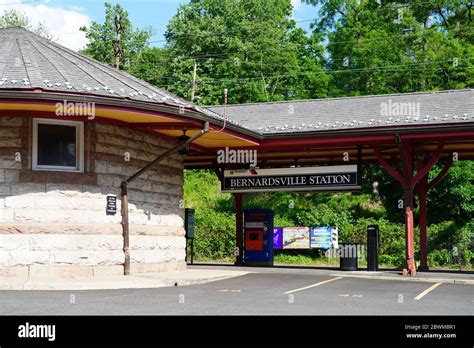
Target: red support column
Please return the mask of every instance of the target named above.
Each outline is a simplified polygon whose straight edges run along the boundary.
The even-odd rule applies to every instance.
[[[420,264],[418,270],[421,271],[428,271],[427,252],[427,214],[426,199],[428,187],[427,186],[427,175],[418,183],[419,210],[420,249]]]
[[[405,228],[406,250],[406,265],[402,272],[404,276],[410,273],[410,276],[414,276],[416,273],[416,269],[414,259],[414,228],[413,205],[413,190],[405,190],[405,199],[404,203],[405,211]]]
[[[234,193],[235,206],[236,220],[236,260],[235,265],[243,265],[243,193]]]
[[[404,212],[406,252],[406,265],[403,271],[403,275],[415,276],[416,270],[414,255],[414,227],[413,204],[413,194],[415,186],[419,181],[425,177],[440,157],[444,145],[441,141],[437,147],[430,160],[417,167],[417,172],[414,176],[414,145],[407,140],[403,140],[397,135],[396,140],[399,146],[401,166],[395,163],[396,170],[385,160],[378,146],[373,144],[374,152],[380,164],[388,171],[390,175],[398,181],[404,190]],[[425,253],[427,248],[423,247]]]
[[[404,182],[403,186],[404,190],[405,230],[406,248],[406,265],[402,272],[404,276],[408,274],[413,277],[416,273],[416,269],[414,257],[414,227],[413,204],[413,188],[412,182],[414,165],[413,162],[413,147],[411,143],[407,141],[402,141],[400,145],[400,153]]]

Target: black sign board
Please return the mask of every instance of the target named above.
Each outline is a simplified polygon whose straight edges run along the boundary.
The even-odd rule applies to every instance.
[[[222,192],[251,192],[286,191],[355,191],[361,188],[356,165],[345,165],[343,166],[300,167],[290,168],[256,169],[248,170],[225,170],[222,182]]]
[[[194,209],[189,208],[185,208],[185,224],[186,238],[189,239],[193,239],[194,237],[194,221],[195,216],[194,213],[195,213]]]
[[[117,212],[117,197],[118,196],[109,194],[107,197],[106,214],[109,215],[115,215]]]

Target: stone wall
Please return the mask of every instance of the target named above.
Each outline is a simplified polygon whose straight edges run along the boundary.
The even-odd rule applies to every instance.
[[[120,197],[120,183],[156,157],[160,153],[175,144],[157,136],[129,129],[125,127],[91,122],[85,122],[85,173],[43,172],[31,171],[31,139],[32,119],[28,117],[0,117],[0,275],[57,275],[66,276],[123,274],[124,253],[119,199],[117,216],[107,216],[105,210],[107,194],[114,194]],[[185,243],[182,215],[183,179],[183,164],[180,155],[173,155],[129,185],[131,273],[184,269]]]

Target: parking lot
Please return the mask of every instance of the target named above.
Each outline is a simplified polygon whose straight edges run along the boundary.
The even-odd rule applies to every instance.
[[[285,315],[474,315],[474,285],[431,282],[418,282],[377,279],[363,279],[331,275],[331,271],[304,269],[274,269],[254,269],[245,275],[199,285],[141,289],[66,291],[0,291],[0,315],[85,315],[89,314],[108,315]]]

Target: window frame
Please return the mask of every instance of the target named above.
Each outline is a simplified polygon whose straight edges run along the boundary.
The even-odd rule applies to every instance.
[[[32,170],[37,171],[58,171],[67,172],[84,173],[84,123],[77,121],[49,119],[33,118],[32,164]],[[43,165],[38,164],[38,124],[56,125],[73,126],[76,128],[76,167],[63,166]]]

